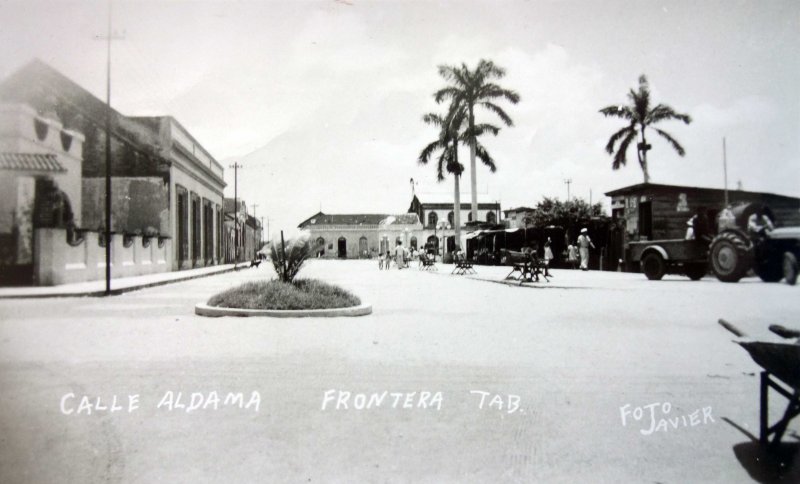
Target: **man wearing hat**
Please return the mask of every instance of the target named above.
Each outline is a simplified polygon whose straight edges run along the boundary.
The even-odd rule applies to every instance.
[[[589,248],[590,246],[593,250],[595,247],[588,235],[588,228],[582,228],[579,236],[577,240],[577,244],[579,249],[580,259],[580,268],[584,271],[588,271],[589,253]]]

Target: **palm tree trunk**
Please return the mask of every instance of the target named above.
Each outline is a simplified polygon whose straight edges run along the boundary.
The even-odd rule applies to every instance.
[[[460,200],[460,174],[454,172],[454,233],[456,249],[460,248],[461,235]],[[454,143],[454,158],[456,166],[458,166],[458,144],[456,140]]]
[[[647,163],[647,145],[644,130],[645,132],[645,127],[642,125],[640,130],[641,134],[641,148],[637,147],[637,153],[639,157],[639,162],[641,167],[643,171],[644,179],[644,183],[646,184],[650,182],[650,177],[648,172]]]
[[[473,106],[469,106],[469,127],[471,135],[469,147],[470,147],[470,159],[471,181],[471,209],[472,221],[478,221],[477,211],[478,209],[477,192],[476,165],[476,155],[475,138],[473,130],[474,128],[474,123]]]

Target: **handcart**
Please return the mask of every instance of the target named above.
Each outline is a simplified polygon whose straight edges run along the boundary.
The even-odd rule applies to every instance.
[[[753,360],[765,370],[761,372],[760,387],[760,434],[759,439],[762,444],[774,447],[778,446],[783,435],[792,419],[800,415],[800,331],[777,325],[769,326],[770,331],[788,340],[794,339],[796,341],[758,341],[747,338],[747,335],[727,321],[720,319],[719,323],[734,334],[742,339],[735,342],[747,350]],[[768,410],[768,400],[770,388],[787,399],[788,403],[782,418],[770,426]]]

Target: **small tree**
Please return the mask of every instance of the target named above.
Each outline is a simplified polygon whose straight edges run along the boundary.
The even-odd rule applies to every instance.
[[[282,231],[281,234],[281,242],[272,242],[270,252],[273,266],[280,281],[288,283],[292,283],[294,279],[304,263],[309,257],[311,253],[310,245],[307,236],[301,236],[284,243]]]

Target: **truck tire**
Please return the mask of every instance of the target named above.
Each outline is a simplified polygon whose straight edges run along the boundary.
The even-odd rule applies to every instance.
[[[710,245],[709,257],[712,270],[718,279],[723,282],[738,282],[747,272],[752,264],[752,246],[749,240],[742,234],[736,231],[728,230],[717,235],[712,241]]]
[[[707,265],[704,263],[695,263],[691,264],[686,264],[684,267],[684,272],[690,279],[694,281],[702,279],[707,273]]]
[[[772,283],[777,282],[784,278],[782,262],[781,257],[771,257],[767,259],[759,262],[754,269],[757,275],[765,282]]]
[[[783,258],[783,276],[785,279],[787,284],[791,285],[795,285],[797,280],[798,274],[798,264],[796,256],[790,252],[785,252]]]
[[[648,252],[641,260],[641,269],[649,280],[658,280],[662,279],[666,272],[666,265],[661,255],[655,252]]]

